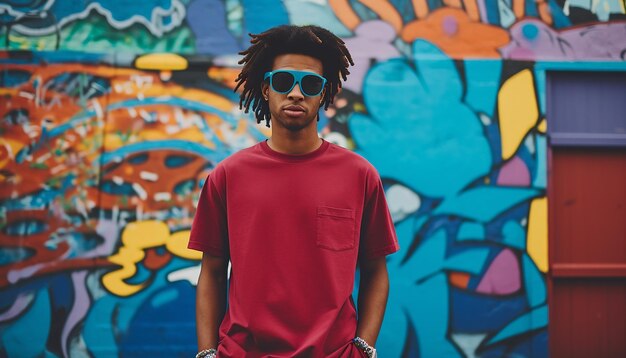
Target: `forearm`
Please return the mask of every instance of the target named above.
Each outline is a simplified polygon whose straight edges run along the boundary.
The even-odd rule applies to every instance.
[[[374,346],[378,336],[383,319],[387,301],[389,289],[389,283],[385,258],[383,257],[361,265],[360,281],[358,297],[358,322],[356,335],[366,341],[369,345]]]
[[[196,321],[198,344],[199,350],[202,350],[217,347],[218,339],[218,331],[226,309],[226,271],[219,268],[213,267],[205,263],[205,259],[203,259],[203,265],[197,286],[196,305]]]

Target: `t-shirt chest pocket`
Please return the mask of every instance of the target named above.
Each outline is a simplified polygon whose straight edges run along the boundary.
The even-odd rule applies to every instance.
[[[355,244],[355,211],[351,209],[335,208],[333,207],[321,206],[317,208],[317,246],[330,250],[339,251],[348,250],[354,248]]]

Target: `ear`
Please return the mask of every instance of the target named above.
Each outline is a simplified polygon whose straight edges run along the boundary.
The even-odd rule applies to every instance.
[[[326,94],[326,88],[327,90],[326,86],[325,86],[322,91],[320,95],[320,106],[321,106],[324,100],[325,92]]]
[[[268,83],[264,81],[262,84],[262,94],[266,101],[269,97],[269,85]]]

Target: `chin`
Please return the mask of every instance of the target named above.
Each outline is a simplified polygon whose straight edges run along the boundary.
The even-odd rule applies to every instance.
[[[311,126],[311,123],[316,121],[316,117],[312,118],[298,119],[278,119],[279,124],[286,129],[290,131],[299,131]]]
[[[299,131],[304,129],[308,127],[308,125],[301,123],[290,123],[284,126],[284,127],[289,130],[292,131]]]

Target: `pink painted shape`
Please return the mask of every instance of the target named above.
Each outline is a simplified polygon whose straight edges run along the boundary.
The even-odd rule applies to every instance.
[[[529,186],[531,181],[530,173],[525,163],[519,157],[515,156],[502,167],[498,175],[497,181],[498,185],[509,186]]]
[[[521,278],[518,260],[514,253],[509,249],[503,249],[500,253],[492,262],[486,273],[484,275],[476,290],[478,292],[486,294],[501,295],[505,295],[513,293],[517,291],[521,288]]]
[[[444,18],[443,23],[443,29],[446,34],[450,36],[452,36],[456,34],[458,30],[458,23],[455,17],[451,16],[448,16]]]
[[[557,31],[539,19],[527,18],[516,23],[508,29],[511,40],[508,44],[499,49],[504,59],[530,60],[538,61],[543,60],[596,60],[623,61],[626,48],[624,40],[626,33],[626,22],[597,23],[581,26],[572,27],[564,30]],[[529,24],[536,27],[539,31],[536,38],[529,40],[522,29]],[[481,17],[484,23],[486,18],[482,16],[483,12],[481,10]],[[479,10],[484,5],[479,1]]]
[[[350,75],[347,80],[342,86],[356,93],[361,93],[364,79],[370,68],[372,58],[378,62],[382,62],[390,58],[400,57],[400,53],[393,43],[397,35],[394,28],[388,23],[380,20],[372,20],[361,23],[355,30],[355,36],[344,40],[346,45],[350,50],[355,65],[350,68]]]

